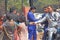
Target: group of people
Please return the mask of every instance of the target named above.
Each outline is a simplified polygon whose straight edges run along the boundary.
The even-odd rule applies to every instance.
[[[44,7],[44,15],[43,13],[42,18],[36,19],[34,15],[34,13],[36,10],[37,9],[33,6],[31,7],[27,15],[27,21],[24,16],[25,15],[22,15],[18,13],[17,12],[16,8],[14,7],[10,8],[10,9],[9,13],[6,13],[6,15],[2,15],[4,16],[0,15],[0,40],[37,40],[36,26],[36,25],[41,24],[45,24],[44,29],[44,34],[42,40],[47,40],[47,32],[48,34],[48,40],[53,40],[52,36],[54,32],[54,34],[56,34],[58,25],[58,21],[60,16],[59,13],[54,11],[52,7],[52,6],[49,5],[49,6]]]
[[[22,15],[24,14],[17,13],[17,9],[14,7],[10,8],[10,11],[7,13],[3,15],[0,15],[0,40],[28,40],[28,33],[26,25],[25,26],[26,22],[25,24],[26,20],[24,16]]]
[[[54,40],[55,39],[55,35],[53,38],[53,34],[56,34],[57,33],[58,23],[60,15],[56,10],[55,12],[53,8],[50,4],[49,6],[44,7],[44,15],[43,13],[42,18],[36,19],[33,14],[35,12],[36,8],[34,7],[30,8],[30,12],[29,10],[27,17],[29,17],[26,19],[30,20],[28,21],[33,23],[31,24],[29,24],[28,27],[28,33],[29,37],[28,35],[29,40],[32,40],[32,36],[34,40],[37,40],[36,27],[37,24],[42,24],[40,25],[44,24],[45,25],[44,28],[44,35],[42,39],[43,40]],[[48,34],[48,39],[47,37]],[[33,24],[33,25],[32,26],[32,24]]]

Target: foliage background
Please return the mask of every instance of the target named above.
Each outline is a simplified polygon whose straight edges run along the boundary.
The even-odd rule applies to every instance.
[[[37,12],[42,12],[42,8],[47,5],[52,5],[56,8],[60,8],[60,0],[33,0],[33,3],[34,5],[37,9],[36,13]],[[22,6],[24,5],[25,6],[29,6],[29,0],[7,0],[7,10],[9,10],[9,8],[14,6],[19,10],[22,12]],[[4,6],[4,0],[0,0],[0,10],[2,8],[1,5]],[[2,3],[2,1],[3,1],[3,2]]]

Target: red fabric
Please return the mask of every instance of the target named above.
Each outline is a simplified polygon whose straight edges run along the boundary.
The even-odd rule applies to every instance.
[[[23,9],[24,15],[26,18],[27,20],[27,14],[29,11],[30,7],[24,6]]]
[[[4,22],[0,20],[0,25],[4,24],[2,23]]]
[[[14,33],[15,39],[16,40],[28,40],[28,32],[26,27],[24,23],[21,23],[19,27],[17,29],[16,28]]]
[[[0,30],[2,30],[2,27],[3,21],[0,20]]]
[[[15,29],[14,36],[15,40],[20,40],[20,38],[18,34],[18,32],[20,32],[22,28],[20,27],[19,27]]]

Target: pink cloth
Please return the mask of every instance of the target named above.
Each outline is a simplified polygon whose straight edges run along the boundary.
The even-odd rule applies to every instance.
[[[19,40],[19,36],[18,35],[17,30],[15,30],[14,35],[15,40]]]
[[[27,28],[24,23],[20,23],[19,25],[21,26],[19,28],[21,29],[19,34],[18,36],[17,31],[16,29],[14,34],[15,36],[15,40],[28,40],[28,32]]]

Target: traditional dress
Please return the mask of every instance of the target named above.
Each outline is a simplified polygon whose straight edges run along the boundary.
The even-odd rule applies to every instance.
[[[14,21],[13,24],[10,24],[8,20],[4,23],[3,23],[2,27],[3,26],[4,37],[3,35],[3,40],[14,40],[14,32],[17,27],[18,27]]]
[[[2,40],[4,34],[2,28],[3,21],[0,19],[0,40]]]

